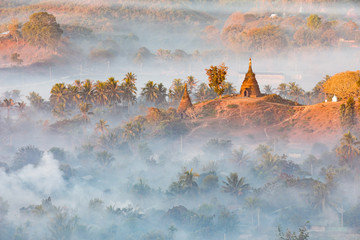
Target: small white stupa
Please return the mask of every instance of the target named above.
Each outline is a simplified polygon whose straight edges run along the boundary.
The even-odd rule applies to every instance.
[[[338,100],[335,94],[332,99],[332,102],[337,102]]]

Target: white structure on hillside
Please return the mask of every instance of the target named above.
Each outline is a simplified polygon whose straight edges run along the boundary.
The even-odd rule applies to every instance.
[[[337,102],[338,100],[335,94],[332,99],[332,102]]]

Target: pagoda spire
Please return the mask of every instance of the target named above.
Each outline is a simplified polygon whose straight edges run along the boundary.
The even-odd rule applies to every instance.
[[[177,110],[177,113],[180,114],[184,113],[188,108],[192,107],[192,105],[191,101],[187,88],[187,84],[185,83],[183,96],[182,96],[179,106]]]
[[[261,97],[262,95],[260,91],[260,89],[256,79],[255,74],[252,69],[252,61],[250,57],[249,59],[249,67],[248,71],[245,76],[245,78],[242,84],[240,91],[240,96],[245,97]]]
[[[249,61],[249,67],[248,72],[252,72],[252,60],[250,56]]]

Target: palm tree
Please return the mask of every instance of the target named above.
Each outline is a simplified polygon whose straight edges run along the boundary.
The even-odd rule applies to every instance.
[[[90,120],[89,115],[93,114],[90,111],[92,107],[92,104],[86,103],[87,102],[82,102],[80,103],[79,104],[79,109],[81,113],[82,116],[81,117],[84,122],[89,122]]]
[[[313,197],[314,202],[313,203],[316,208],[322,207],[321,208],[323,213],[325,212],[325,208],[329,203],[329,201],[330,189],[328,185],[321,182],[319,182],[313,186]]]
[[[67,94],[68,104],[73,107],[77,105],[80,99],[79,90],[79,88],[75,85],[68,84],[67,87]]]
[[[214,98],[216,97],[216,93],[210,88],[209,87],[206,83],[201,83],[198,88],[197,93],[196,91],[195,96],[198,102],[202,102],[209,99]]]
[[[10,109],[13,105],[14,106],[15,103],[14,103],[13,99],[9,98],[11,99],[5,98],[3,101],[3,106],[7,108],[7,119],[9,119]]]
[[[142,124],[138,122],[130,122],[132,123],[127,123],[123,128],[123,138],[130,142],[136,141],[136,140],[140,139],[141,135],[141,134],[143,131],[144,130]]]
[[[354,136],[349,132],[344,134],[340,141],[340,146],[336,148],[336,153],[337,155],[340,159],[340,164],[342,165],[346,165],[351,169],[357,168],[358,164],[358,163],[354,161],[357,160],[360,155],[360,150],[358,146],[360,146],[360,143],[355,136]]]
[[[44,102],[44,100],[38,93],[34,92],[30,92],[29,95],[28,97],[27,95],[27,98],[30,102],[31,106],[33,106],[33,107],[38,109],[41,108]]]
[[[304,94],[304,90],[297,84],[294,82],[290,82],[288,87],[289,89],[289,94],[293,99],[293,100],[297,102],[302,95]]]
[[[158,94],[158,98],[156,102],[158,105],[166,103],[167,91],[167,90],[161,82],[159,85],[158,83],[157,90]]]
[[[255,169],[260,175],[268,176],[277,175],[280,173],[281,169],[280,163],[280,159],[279,155],[269,152],[264,154],[263,154],[259,164]]]
[[[95,101],[94,97],[95,93],[95,90],[93,84],[91,80],[87,79],[82,85],[80,91],[80,99],[82,102],[89,103],[94,103]]]
[[[289,90],[288,89],[288,85],[284,83],[281,83],[277,88],[278,93],[281,97],[286,98],[287,98]]]
[[[233,83],[229,82],[226,82],[222,85],[224,85],[224,90],[223,95],[230,95],[235,93],[236,91],[235,86],[234,88]]]
[[[52,88],[50,93],[51,93],[50,99],[50,103],[54,106],[61,104],[67,104],[68,96],[68,91],[64,83],[56,83]]]
[[[248,191],[250,187],[249,184],[245,184],[245,178],[243,177],[239,178],[237,173],[230,173],[230,176],[228,176],[226,181],[223,181],[224,185],[225,184],[222,188],[222,192],[226,192],[238,197],[239,196],[243,195],[246,191]]]
[[[110,133],[102,135],[100,137],[98,142],[101,147],[107,149],[113,149],[117,147],[120,141],[120,137],[118,133],[116,132],[110,132]]]
[[[105,120],[101,119],[98,124],[97,122],[96,125],[95,130],[100,132],[102,136],[103,135],[104,135],[105,132],[108,132],[108,128],[109,126]]]
[[[106,166],[105,167],[110,165],[115,159],[112,154],[106,151],[101,151],[103,152],[98,152],[96,155],[96,159],[102,166]]]
[[[177,228],[173,225],[172,225],[168,228],[169,234],[169,240],[173,240],[174,238],[175,233],[177,230]]]
[[[95,85],[94,84],[95,90],[95,95],[96,103],[101,106],[104,106],[108,104],[109,102],[108,94],[107,90],[107,86],[105,82],[97,81]]]
[[[265,94],[273,94],[273,87],[272,89],[271,85],[266,85],[265,84],[264,89]]]
[[[190,171],[185,171],[180,177],[180,182],[185,192],[192,193],[196,193],[198,190],[198,185],[195,180],[196,177],[199,177],[199,174],[197,173],[193,173],[193,169],[188,170]]]
[[[174,79],[172,85],[169,90],[168,96],[172,103],[178,103],[182,97],[184,92],[185,86],[181,79]]]
[[[157,90],[157,84],[156,84],[152,81],[148,81],[145,86],[146,87],[142,88],[141,96],[145,97],[147,101],[155,104],[159,97],[159,94]]]
[[[110,103],[114,108],[118,102],[119,104],[121,101],[122,94],[123,92],[120,85],[119,86],[119,81],[114,79],[114,77],[110,77],[106,82],[107,92],[108,99]]]
[[[245,154],[244,150],[241,146],[238,150],[233,150],[232,155],[231,161],[236,164],[238,165],[242,165],[249,159],[249,155],[247,154]]]
[[[59,118],[62,119],[66,118],[67,114],[68,116],[68,111],[66,111],[66,107],[65,103],[60,103],[56,105],[52,110],[52,112],[54,116]]]
[[[186,82],[189,89],[188,88],[189,94],[192,94],[193,88],[194,90],[197,84],[197,82],[194,77],[195,76],[191,76],[191,75],[187,77],[187,81]]]
[[[136,80],[136,75],[131,72],[128,72],[123,80],[123,84],[122,82],[121,87],[123,92],[122,96],[123,100],[127,102],[128,110],[129,108],[129,103],[133,104],[136,100],[136,95],[137,89],[135,85]]]

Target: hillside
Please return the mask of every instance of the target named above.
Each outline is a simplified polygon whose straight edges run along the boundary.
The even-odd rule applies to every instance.
[[[256,142],[277,139],[275,140],[288,142],[294,145],[301,144],[311,144],[315,142],[319,142],[333,144],[342,136],[343,130],[340,123],[339,114],[339,110],[341,102],[332,102],[306,106],[298,106],[293,102],[285,100],[283,102],[275,101],[269,96],[254,99],[232,96],[200,103],[194,105],[194,109],[189,111],[190,115],[194,117],[190,120],[196,127],[189,132],[188,139],[197,136],[209,136],[217,134],[221,137],[243,136],[243,141],[250,144]],[[355,129],[359,129],[358,125]],[[214,129],[218,130],[217,133]]]

